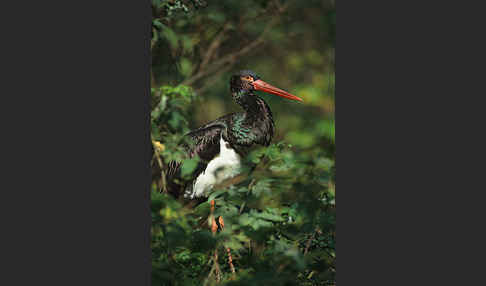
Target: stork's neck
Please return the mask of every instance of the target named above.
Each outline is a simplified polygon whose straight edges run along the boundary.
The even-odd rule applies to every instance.
[[[243,117],[245,124],[251,126],[254,137],[248,137],[252,144],[255,143],[267,146],[269,145],[273,137],[275,124],[274,123],[271,110],[265,101],[261,98],[257,96],[251,91],[233,91],[232,93],[235,100],[245,111],[244,115]]]
[[[271,111],[269,107],[264,100],[253,93],[253,91],[244,90],[232,91],[233,97],[238,104],[244,109],[247,115],[259,117],[265,117],[272,120],[272,115]]]

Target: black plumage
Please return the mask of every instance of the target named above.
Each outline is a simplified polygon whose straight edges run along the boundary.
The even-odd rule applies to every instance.
[[[190,139],[191,144],[185,144],[186,153],[191,157],[198,155],[201,159],[196,169],[193,174],[192,180],[181,185],[174,182],[181,181],[180,174],[181,163],[173,161],[168,164],[167,169],[167,176],[169,183],[169,191],[173,196],[180,197],[185,191],[186,195],[192,191],[191,188],[193,182],[206,168],[209,162],[219,155],[220,147],[220,139],[222,138],[235,152],[244,157],[252,146],[257,145],[268,146],[273,138],[275,126],[270,108],[264,100],[255,94],[255,90],[260,90],[296,100],[301,100],[260,80],[260,77],[253,72],[248,70],[244,70],[231,77],[230,82],[230,90],[234,101],[243,108],[244,112],[228,114],[208,123],[201,127],[186,134],[186,137]]]

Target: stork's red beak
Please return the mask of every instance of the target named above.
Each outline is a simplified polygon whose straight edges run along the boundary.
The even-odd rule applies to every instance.
[[[285,91],[271,85],[261,80],[257,80],[252,83],[255,89],[255,90],[259,90],[268,93],[280,96],[288,99],[300,101],[304,101],[302,99]]]

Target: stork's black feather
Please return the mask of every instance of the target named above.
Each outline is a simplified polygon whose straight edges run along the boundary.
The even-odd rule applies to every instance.
[[[238,113],[232,113],[221,117],[197,129],[190,132],[186,135],[190,142],[185,148],[188,155],[191,158],[197,155],[201,159],[193,175],[193,180],[199,176],[206,168],[209,162],[217,156],[220,150],[220,140],[221,138],[230,145],[229,148],[234,149],[241,157],[245,156],[250,148],[256,145],[261,145],[268,146],[273,138],[275,125],[273,119],[271,110],[264,100],[255,94],[252,82],[259,79],[257,75],[250,71],[242,71],[237,75],[232,76],[230,80],[230,88],[233,99],[244,109],[244,112]],[[169,181],[173,181],[180,178],[181,163],[172,161],[167,165],[167,172]],[[177,193],[181,194],[186,186],[179,186],[179,191],[170,193]],[[176,186],[172,183],[172,187]]]

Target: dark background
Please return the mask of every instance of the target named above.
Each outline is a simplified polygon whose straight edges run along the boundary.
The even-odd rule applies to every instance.
[[[2,25],[3,43],[2,125],[4,129],[2,155],[2,274],[2,285],[25,285],[29,282],[57,285],[149,285],[150,267],[148,190],[150,178],[149,160],[148,103],[142,95],[150,86],[149,63],[150,3],[143,1],[124,4],[119,1],[84,1],[76,4],[16,3],[1,10],[6,16],[13,15],[9,25]],[[338,3],[337,38],[337,99],[338,155],[339,205],[337,235],[337,281],[344,285],[370,284],[381,285],[469,285],[484,282],[481,259],[484,253],[482,226],[483,201],[476,196],[482,193],[483,129],[483,105],[478,102],[484,92],[481,69],[484,65],[484,45],[481,41],[483,22],[480,7],[469,7],[467,2],[433,5],[418,1],[398,4],[387,1],[356,1]]]

